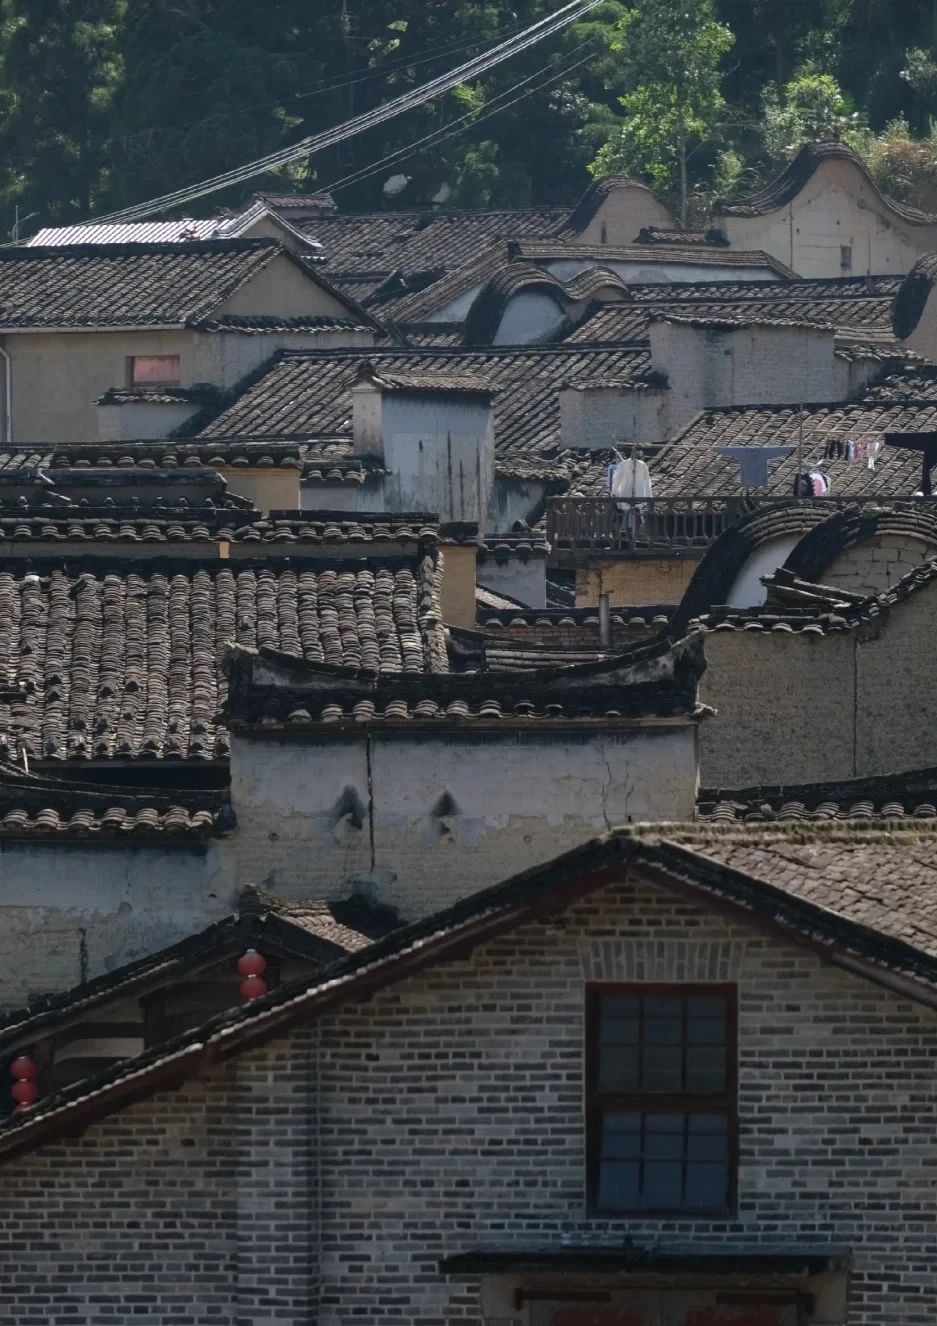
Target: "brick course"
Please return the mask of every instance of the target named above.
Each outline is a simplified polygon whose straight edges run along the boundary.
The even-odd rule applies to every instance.
[[[855,1253],[848,1326],[931,1326],[937,1318],[937,1274],[931,1249],[937,1206],[934,1151],[937,1020],[931,1012],[821,962],[818,957],[646,886],[622,883],[578,903],[562,916],[505,935],[465,958],[430,970],[223,1066],[175,1093],[165,1092],[89,1129],[81,1138],[14,1159],[5,1166],[0,1282],[19,1319],[60,1326],[142,1319],[159,1326],[230,1323],[234,1326],[350,1326],[358,1322],[436,1326],[480,1322],[479,1282],[441,1279],[438,1258],[484,1244],[558,1242],[561,1233],[610,1232],[711,1246],[846,1245]],[[741,1165],[739,1210],[729,1219],[592,1220],[584,1208],[583,985],[593,980],[735,980],[740,992]]]

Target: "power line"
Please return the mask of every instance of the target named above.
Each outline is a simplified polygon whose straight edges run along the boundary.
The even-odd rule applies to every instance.
[[[273,169],[332,146],[428,101],[477,76],[561,30],[599,5],[604,0],[573,0],[547,18],[541,20],[475,58],[403,95],[331,129],[304,139],[294,145],[197,184],[94,219],[100,222],[115,222],[141,219],[163,210],[183,205],[196,199],[243,182]]]
[[[312,194],[333,193],[374,174],[390,165],[411,157],[423,146],[436,145],[507,109],[522,100],[543,90],[562,79],[592,58],[590,53],[555,73],[536,87],[530,88],[500,105],[495,104],[551,69],[551,65],[544,66],[533,74],[492,98],[482,111],[478,113],[471,111],[442,127],[396,151],[318,190]],[[575,48],[574,53],[593,43],[586,42]]]
[[[298,102],[384,78],[394,73],[428,63],[443,56],[477,48],[481,43],[480,38],[470,42],[429,48],[419,55],[401,58],[394,62],[369,69],[364,66],[350,71],[343,78],[315,84],[307,90],[275,99],[225,111],[226,118],[249,115],[274,107],[286,107]],[[163,134],[168,134],[203,123],[203,115],[192,119],[151,127],[131,133],[112,135],[102,141],[102,146],[131,143]]]

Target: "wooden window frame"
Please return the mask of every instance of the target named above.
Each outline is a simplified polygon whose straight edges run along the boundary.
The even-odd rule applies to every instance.
[[[144,354],[127,356],[127,388],[141,390],[163,387],[167,389],[178,389],[181,385],[182,370],[181,353]],[[178,373],[174,379],[136,379],[135,374],[135,365],[137,361],[144,359],[148,360],[167,359],[173,359],[177,361]]]
[[[585,1100],[587,1207],[589,1214],[598,1217],[654,1218],[660,1216],[694,1219],[732,1216],[737,1209],[739,1153],[738,1073],[738,986],[728,982],[587,982],[585,989]],[[727,1026],[726,1055],[727,1078],[724,1092],[707,1095],[648,1093],[600,1093],[598,1089],[600,1006],[603,995],[623,995],[641,998],[691,998],[717,995],[726,999]],[[692,1115],[718,1112],[726,1117],[728,1188],[726,1203],[715,1207],[607,1207],[598,1205],[603,1116],[608,1111]]]

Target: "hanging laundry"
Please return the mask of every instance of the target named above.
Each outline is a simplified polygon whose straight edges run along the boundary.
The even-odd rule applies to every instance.
[[[767,484],[769,473],[769,461],[789,456],[795,448],[791,446],[726,446],[713,448],[717,453],[729,459],[737,461],[739,465],[741,485],[746,488],[761,487]]]
[[[613,497],[625,499],[630,498],[649,498],[653,496],[652,482],[649,468],[644,461],[636,459],[626,459],[618,462],[611,470],[609,477],[609,491]]]
[[[869,470],[875,470],[875,461],[882,444],[880,440],[875,440],[867,445],[866,449],[867,453],[866,465]]]
[[[825,497],[829,495],[830,491],[830,482],[828,477],[825,472],[817,468],[813,468],[808,473],[808,479],[811,485],[812,492],[812,496],[817,497]]]

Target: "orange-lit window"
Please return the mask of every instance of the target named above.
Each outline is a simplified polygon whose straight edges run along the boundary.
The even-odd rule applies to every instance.
[[[138,387],[159,385],[166,386],[181,386],[181,363],[179,355],[157,355],[153,356],[134,356],[129,359],[129,386]]]

